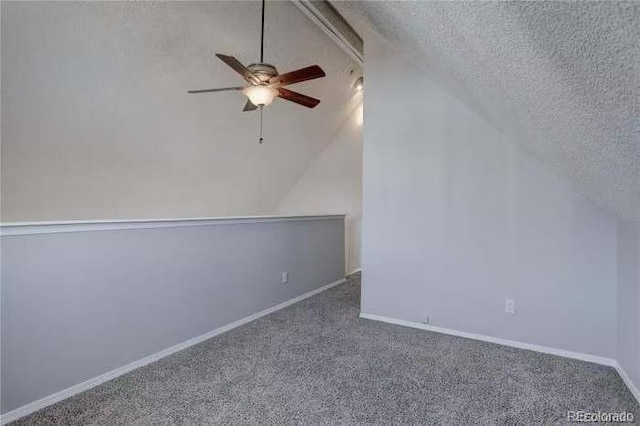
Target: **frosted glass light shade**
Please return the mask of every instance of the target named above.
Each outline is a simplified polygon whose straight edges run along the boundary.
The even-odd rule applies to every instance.
[[[243,92],[255,106],[265,106],[270,104],[278,93],[276,89],[266,86],[251,86],[244,89]]]

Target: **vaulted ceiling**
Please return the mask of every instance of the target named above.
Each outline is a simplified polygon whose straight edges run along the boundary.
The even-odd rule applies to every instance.
[[[185,90],[242,85],[239,76],[212,55],[216,52],[234,55],[246,65],[259,59],[260,21],[260,2],[214,1],[206,2],[2,2],[2,221],[202,216],[271,213],[355,107],[351,87],[354,77],[349,72],[356,64],[289,1],[267,1],[265,60],[284,72],[317,63],[327,72],[325,78],[290,87],[323,100],[313,111],[279,99],[264,111],[264,145],[258,146],[258,113],[241,113],[246,98],[239,92],[188,95]]]
[[[380,33],[400,51],[477,111],[589,197],[626,218],[640,220],[640,2],[333,2],[337,9],[355,26],[365,33],[368,27]]]

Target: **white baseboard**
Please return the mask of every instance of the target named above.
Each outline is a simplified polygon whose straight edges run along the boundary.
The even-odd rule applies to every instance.
[[[634,397],[640,402],[640,390],[631,380],[624,370],[615,359],[571,351],[539,345],[499,338],[473,333],[466,332],[424,324],[360,312],[360,318],[383,322],[397,325],[420,329],[444,334],[492,343],[549,354],[595,363],[615,368],[618,373]]]
[[[640,389],[632,382],[630,378],[620,364],[616,362],[614,367],[615,367],[618,373],[632,394],[640,405]]]
[[[361,268],[357,268],[348,273],[345,275],[349,276],[356,273],[362,272]]]
[[[556,348],[493,337],[474,333],[466,332],[424,324],[365,313],[361,313],[360,317],[366,319],[415,328],[455,336],[492,343],[549,354],[590,362],[613,367],[616,367],[617,362],[613,359],[589,354],[574,352]]]
[[[344,278],[331,283],[259,312],[180,343],[108,372],[23,406],[8,412],[0,416],[0,424],[4,425],[53,404],[90,389],[96,386],[182,350],[243,325],[315,295],[345,282]]]

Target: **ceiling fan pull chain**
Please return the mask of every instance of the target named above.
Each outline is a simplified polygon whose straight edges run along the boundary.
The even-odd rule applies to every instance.
[[[262,144],[263,142],[262,132],[263,126],[263,105],[260,105],[260,120],[259,139],[259,144]]]

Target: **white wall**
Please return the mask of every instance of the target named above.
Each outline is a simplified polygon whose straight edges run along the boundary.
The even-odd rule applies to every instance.
[[[360,268],[361,226],[362,204],[362,105],[355,109],[333,137],[325,149],[316,159],[294,186],[291,191],[282,201],[275,212],[284,214],[336,213],[346,214],[346,233],[347,273]]]
[[[431,79],[427,69],[417,70],[372,34],[365,39],[366,81],[363,151],[363,312],[420,323],[429,315],[431,325],[612,358],[616,347],[616,217],[588,201]],[[505,298],[516,300],[516,315],[505,314]]]
[[[618,276],[617,359],[635,386],[640,396],[640,222],[633,222],[620,220],[618,226]]]
[[[352,60],[290,1],[275,1],[267,3],[265,57],[283,72],[318,63],[328,76],[296,86],[295,90],[321,99],[319,106],[312,110],[278,99],[264,111],[264,146],[257,145],[258,115],[241,111],[246,99],[240,92],[188,95],[187,89],[236,86],[244,82],[234,71],[213,56],[214,52],[236,55],[244,64],[255,62],[259,53],[260,27],[260,2],[211,1],[203,2],[2,2],[2,126],[1,169],[3,222],[53,220],[159,218],[270,214],[332,137],[349,113]]]
[[[250,221],[189,221],[186,226],[161,223],[148,229],[127,229],[129,224],[121,224],[120,229],[98,231],[84,230],[82,226],[52,225],[43,233],[22,232],[20,226],[2,230],[1,404],[2,414],[29,403],[288,300],[344,277],[344,225],[342,217],[313,217]],[[281,283],[281,271],[290,272],[288,284]]]

